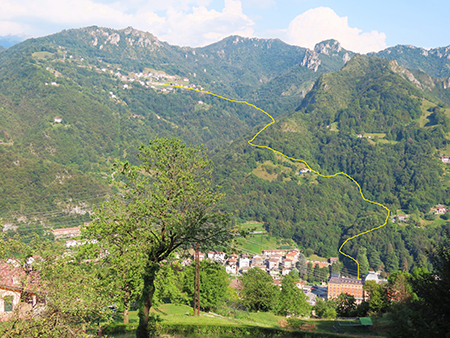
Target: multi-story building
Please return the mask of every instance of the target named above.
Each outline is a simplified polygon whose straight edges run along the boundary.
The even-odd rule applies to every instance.
[[[278,268],[279,264],[279,260],[275,258],[270,258],[268,262],[269,262],[269,267],[268,265],[269,270],[276,268]]]
[[[271,257],[276,255],[279,256],[283,256],[286,252],[286,250],[276,249],[274,250],[263,250],[262,253],[265,258],[271,258]]]
[[[327,296],[328,300],[329,299],[337,298],[341,293],[344,293],[350,295],[354,297],[357,304],[361,303],[364,299],[364,293],[363,288],[364,282],[361,280],[345,277],[337,276],[339,277],[331,277],[328,283]]]
[[[76,227],[68,228],[57,229],[53,229],[52,232],[54,236],[55,240],[56,239],[71,237],[76,237],[80,236],[80,226]]]

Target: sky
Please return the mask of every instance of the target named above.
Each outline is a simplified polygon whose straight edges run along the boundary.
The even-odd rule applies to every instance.
[[[23,39],[48,35],[67,29],[84,27],[93,25],[110,28],[121,29],[129,26],[152,33],[160,39],[173,45],[197,47],[204,46],[218,41],[230,35],[263,38],[278,38],[289,44],[312,49],[317,42],[332,38],[338,40],[345,49],[361,53],[377,51],[399,44],[413,45],[419,47],[430,48],[450,46],[450,24],[448,18],[450,11],[450,1],[382,0],[373,1],[359,0],[224,0],[12,0],[0,0],[0,41],[7,39]]]

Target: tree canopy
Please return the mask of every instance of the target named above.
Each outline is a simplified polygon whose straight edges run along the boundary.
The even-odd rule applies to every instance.
[[[116,163],[113,168],[114,180],[121,192],[103,204],[101,208],[97,209],[92,222],[84,228],[83,233],[86,239],[97,241],[97,245],[109,250],[111,242],[125,251],[130,250],[135,252],[143,267],[142,279],[143,287],[140,300],[142,307],[140,311],[140,322],[137,333],[138,337],[147,337],[149,313],[155,288],[154,283],[161,262],[169,257],[172,252],[182,247],[188,248],[197,243],[202,247],[224,244],[238,233],[233,232],[229,215],[215,210],[216,203],[223,196],[211,183],[212,163],[207,157],[204,147],[187,146],[178,139],[157,138],[140,147],[138,157],[142,163],[137,167],[127,162]]]

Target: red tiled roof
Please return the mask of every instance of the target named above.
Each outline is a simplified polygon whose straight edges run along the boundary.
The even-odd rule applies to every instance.
[[[10,260],[0,262],[0,287],[12,288],[17,289],[21,289],[23,285],[26,287],[26,290],[30,290],[34,289],[39,288],[40,284],[39,277],[36,271],[31,271],[28,275],[28,280],[27,280],[27,275],[24,270],[17,261]]]

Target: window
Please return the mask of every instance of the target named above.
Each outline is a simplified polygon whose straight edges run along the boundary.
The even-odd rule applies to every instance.
[[[3,298],[4,302],[4,312],[12,312],[13,308],[13,297],[11,296],[7,296]]]

